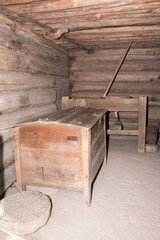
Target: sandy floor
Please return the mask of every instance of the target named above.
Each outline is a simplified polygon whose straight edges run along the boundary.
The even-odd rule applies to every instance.
[[[160,151],[155,153],[147,153],[143,155],[137,153],[137,141],[131,140],[112,140],[110,143],[107,166],[103,166],[94,184],[93,190],[92,203],[90,209],[83,206],[83,193],[67,191],[62,191],[56,192],[50,195],[53,203],[53,209],[52,214],[46,226],[42,228],[34,234],[29,236],[21,237],[21,239],[30,240],[115,240],[160,240]],[[17,239],[1,232],[0,233],[0,240],[12,240]]]

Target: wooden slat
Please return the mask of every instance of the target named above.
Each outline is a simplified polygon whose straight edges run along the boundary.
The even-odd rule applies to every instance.
[[[108,98],[104,99],[85,99],[85,101],[82,100],[84,104],[88,106],[89,107],[93,107],[103,109],[105,109],[109,111],[137,111],[139,110],[138,99],[133,99],[111,98]],[[67,101],[67,105],[64,107],[70,107],[70,103],[71,105],[75,104],[75,106],[77,101],[80,102],[80,99],[64,99]],[[63,104],[65,105],[65,103],[63,100]],[[121,104],[118,103],[121,102]]]
[[[107,129],[107,134],[120,135],[138,135],[138,130],[113,130]]]
[[[112,111],[130,111],[132,108],[132,111],[137,111],[138,109],[138,100],[136,99],[117,99],[111,98],[113,99],[87,99],[87,106],[93,107],[107,109],[105,110]],[[119,103],[119,102],[121,102],[120,106]]]

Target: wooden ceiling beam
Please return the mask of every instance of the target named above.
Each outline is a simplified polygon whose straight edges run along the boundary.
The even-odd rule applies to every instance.
[[[68,27],[69,31],[77,31],[90,29],[101,28],[115,28],[120,27],[139,26],[146,26],[159,25],[160,23],[160,17],[153,17],[151,18],[135,18],[134,20],[131,18],[125,19],[105,19],[97,21],[90,21],[84,22],[86,21],[70,22],[58,23],[46,24],[49,26],[55,29],[64,28]]]
[[[120,27],[122,26],[114,27],[104,27],[106,26],[95,28],[91,28],[83,30],[84,29],[82,29],[78,31],[76,30],[70,31],[68,35],[71,37],[72,36],[90,35],[99,35],[104,34],[125,33],[129,32],[134,33],[145,32],[160,31],[160,24],[156,24],[158,25],[154,25],[136,26],[137,25],[131,26],[126,26]]]
[[[92,43],[88,42],[85,45],[85,47],[88,49],[118,49],[125,48],[128,42],[108,42],[110,43],[104,42],[96,42]],[[132,48],[153,48],[160,47],[160,42],[159,40],[155,41],[149,40],[147,41],[133,42],[132,44]],[[69,50],[75,50],[75,47],[74,49],[73,45],[65,43],[66,44],[62,44],[63,47],[68,49]]]

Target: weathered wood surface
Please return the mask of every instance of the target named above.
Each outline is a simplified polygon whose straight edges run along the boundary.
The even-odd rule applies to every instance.
[[[33,39],[37,42],[39,42],[43,44],[45,44],[62,52],[67,53],[65,50],[56,44],[55,43],[54,39],[56,39],[62,35],[63,33],[68,32],[68,29],[60,29],[56,30],[52,29],[52,28],[32,19],[16,13],[16,12],[11,11],[1,5],[0,6],[0,24],[6,27],[10,30],[24,36],[28,38]]]
[[[155,125],[159,126],[158,122],[160,118],[160,53],[159,48],[153,48],[135,49],[131,48],[128,54],[120,72],[119,72],[113,85],[110,91],[110,96],[117,96],[119,95],[135,97],[143,95],[147,95],[149,100],[148,103],[149,108],[148,111],[148,125]],[[107,49],[105,50],[95,50],[93,54],[88,54],[84,51],[74,51],[70,52],[71,63],[70,68],[70,74],[69,78],[71,82],[72,90],[72,94],[71,94],[73,98],[80,98],[84,97],[89,98],[99,98],[103,96],[105,90],[109,83],[121,57],[125,49]],[[137,113],[126,113],[120,112],[120,118],[125,129],[137,129],[138,117]],[[115,118],[113,114],[110,114],[110,123],[112,127]],[[137,119],[137,123],[132,122],[132,118]],[[125,120],[130,118],[130,123]]]
[[[117,66],[119,62],[119,61],[116,60],[112,62],[112,60],[108,60],[109,61],[88,61],[86,62],[82,61],[73,62],[71,69],[71,71],[89,71],[93,72],[100,71],[114,71]],[[142,60],[132,61],[128,61],[126,60],[121,69],[121,71],[134,71],[136,68],[136,71],[144,71],[149,70],[154,71],[160,71],[160,66],[158,61],[156,60],[150,60],[152,61],[146,60],[147,61]],[[116,55],[116,50],[115,53]]]
[[[13,161],[12,163],[2,170],[0,172],[0,195],[4,193],[4,192],[16,179],[15,167],[15,163]]]
[[[16,167],[20,166],[20,172],[23,183],[34,184],[56,187],[64,189],[82,190],[82,173],[81,150],[81,133],[78,129],[74,129],[63,126],[49,125],[33,125],[20,128],[19,139],[17,136],[15,140],[19,142],[16,149],[19,153],[18,153],[20,158],[18,163]],[[76,136],[78,140],[76,141],[68,141],[66,137],[70,136]],[[21,157],[23,151],[23,160]],[[28,160],[28,155],[30,156]]]
[[[139,123],[138,132],[139,136],[138,141],[138,152],[141,153],[145,152],[145,148],[146,132],[146,125],[147,117],[146,119],[147,107],[146,109],[147,105],[147,100],[144,96],[140,97],[139,102],[139,121],[138,119]]]
[[[0,144],[0,171],[7,166],[12,162],[14,161],[14,144],[13,140],[14,139],[10,140],[2,144]]]
[[[93,181],[105,156],[105,148],[104,139],[106,135],[104,131],[105,120],[99,121],[103,118],[106,111],[99,109],[87,108],[89,107],[82,108],[78,108],[73,108],[58,112],[49,117],[48,119],[32,123],[25,124],[21,126],[17,126],[15,129],[15,150],[16,164],[17,182],[18,190],[22,191],[22,185],[33,185],[51,187],[80,191],[84,191],[84,198],[85,202],[89,207],[91,199],[91,184]],[[97,126],[101,125],[101,130],[99,129],[96,136],[94,136],[90,133],[95,131],[95,125]]]
[[[0,193],[6,189],[15,179],[15,170],[11,166],[14,161],[14,152],[12,127],[16,124],[22,122],[37,120],[52,114],[61,106],[61,98],[63,94],[67,95],[69,94],[68,69],[68,57],[62,52],[57,49],[59,48],[53,48],[54,44],[50,44],[50,40],[45,39],[44,42],[41,36],[35,37],[34,29],[27,28],[27,32],[24,34],[21,27],[16,29],[17,25],[16,16],[4,15],[0,12],[0,56],[1,54],[0,63]],[[6,172],[12,176],[6,179]],[[34,39],[30,39],[32,35]],[[13,173],[9,173],[12,169]],[[63,90],[63,84],[65,87]],[[4,186],[2,185],[4,180]],[[2,178],[4,174],[4,179]]]
[[[34,89],[27,91],[19,91],[11,93],[8,96],[8,93],[1,93],[0,98],[0,104],[1,114],[12,112],[18,110],[21,108],[32,106],[36,106],[54,103],[56,100],[56,90],[53,88],[50,88],[46,89]]]
[[[63,47],[73,49],[77,48],[79,44],[85,48],[91,49],[96,48],[104,48],[116,46],[125,47],[130,41],[134,42],[133,46],[136,47],[140,45],[144,47],[148,45],[153,46],[159,45],[160,35],[160,14],[158,10],[160,6],[159,0],[150,1],[152,0],[145,0],[141,1],[137,0],[127,1],[98,0],[90,1],[89,0],[85,1],[52,1],[48,0],[42,1],[23,1],[25,0],[15,1],[2,1],[0,5],[5,7],[15,12],[23,14],[24,16],[38,21],[54,30],[57,29],[68,28],[70,32],[66,34],[67,38],[63,38],[56,41],[55,42]],[[40,28],[40,32],[42,33],[42,29]],[[75,40],[78,44],[74,44]]]
[[[131,123],[132,125],[134,124],[137,128],[138,126],[138,130],[133,130],[133,132],[131,127],[130,130],[126,130],[126,126],[122,125],[122,130],[116,130],[111,126],[110,121],[107,121],[107,129],[109,128],[108,134],[112,134],[112,130],[113,130],[113,134],[126,135],[138,135],[138,152],[140,153],[144,153],[145,151],[145,144],[146,126],[147,114],[146,116],[147,110],[147,97],[145,96],[141,96],[135,99],[128,99],[120,97],[118,98],[112,97],[108,97],[101,99],[72,99],[68,97],[64,97],[62,100],[62,108],[66,111],[65,109],[69,108],[68,112],[75,108],[70,108],[73,107],[78,107],[78,112],[82,107],[83,106],[92,107],[100,109],[106,109],[111,112],[116,111],[122,111],[127,112],[134,111],[138,112],[138,124],[135,122]],[[91,131],[91,136],[95,134],[94,133],[97,130],[95,125],[93,129],[93,133]],[[115,120],[114,124],[118,121],[116,117]],[[102,135],[103,137],[104,135],[104,131]],[[104,130],[102,127],[101,131]],[[91,143],[93,144],[96,140]],[[98,149],[99,153],[100,149]]]
[[[34,121],[39,119],[40,118],[46,117],[52,114],[57,111],[57,107],[56,104],[53,103],[48,105],[35,106],[23,108],[11,113],[5,114],[3,114],[0,118],[0,130],[6,129],[14,126],[19,123],[25,122],[28,121]]]
[[[21,37],[3,26],[1,26],[0,31],[0,45],[4,47],[9,47],[10,50],[12,50],[28,55],[37,57],[37,58],[45,60],[47,62],[56,62],[59,64],[66,65],[64,64],[68,65],[68,57],[63,53],[59,51],[58,50],[41,44],[23,36],[21,36]]]
[[[15,52],[12,52],[12,51],[1,47],[0,50],[0,56],[1,54],[0,63],[0,71],[12,71],[25,73],[38,74],[44,74],[60,76],[67,76],[68,74],[68,67],[64,65],[63,67],[57,63],[54,63],[54,67],[53,68],[53,63],[50,63],[40,59],[23,54]]]

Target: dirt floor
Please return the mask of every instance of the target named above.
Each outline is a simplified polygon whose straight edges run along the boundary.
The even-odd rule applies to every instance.
[[[91,207],[89,208],[84,207],[83,200],[83,193],[68,191],[52,191],[48,192],[53,202],[53,208],[51,216],[46,226],[42,228],[34,234],[19,238],[13,237],[0,231],[0,240],[13,240],[17,239],[32,240],[160,240],[160,151],[155,153],[137,154],[137,141],[133,140],[125,140],[111,139],[109,146],[109,152],[107,165],[102,167],[93,187],[93,191]]]

